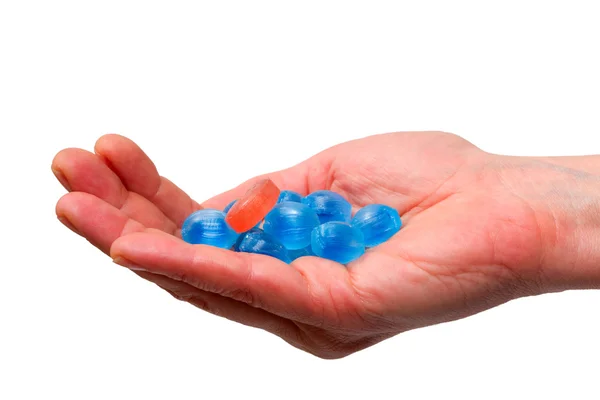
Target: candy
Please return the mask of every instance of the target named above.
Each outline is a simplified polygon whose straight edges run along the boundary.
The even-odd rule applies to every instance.
[[[223,209],[223,211],[226,215],[231,208],[237,201],[237,199],[232,201]]]
[[[223,213],[224,211],[227,215],[228,212],[231,208],[237,201],[237,199],[232,201],[224,208]],[[259,228],[262,221],[261,219],[254,227],[255,228]]]
[[[302,198],[302,196],[296,192],[288,190],[282,190],[280,194],[277,203],[281,203],[285,201],[297,202],[301,202]]]
[[[225,221],[225,213],[221,211],[212,209],[203,209],[195,212],[186,218],[182,226],[181,234],[184,241],[193,244],[203,244],[223,248],[231,248],[239,235],[229,227]]]
[[[287,263],[291,262],[288,252],[285,247],[272,236],[262,230],[257,228],[254,228],[241,235],[234,245],[234,250],[241,252],[253,253],[271,256]]]
[[[306,256],[314,256],[314,253],[313,253],[310,245],[302,249],[294,250],[288,250],[288,252],[289,256],[292,261],[296,260],[298,258]]]
[[[365,253],[366,248],[377,246],[393,237],[403,227],[399,213],[394,208],[381,204],[366,205],[351,218],[352,208],[351,204],[339,194],[328,190],[317,191],[303,197],[298,193],[287,190],[281,191],[269,178],[257,182],[242,198],[230,202],[223,211],[208,209],[198,211],[190,215],[184,222],[182,229],[182,237],[186,242],[205,244],[231,249],[235,251],[260,254],[277,258],[287,263],[305,256],[315,256],[346,264],[355,260]]]
[[[302,203],[285,201],[276,205],[266,216],[264,221],[263,230],[267,233],[273,236],[289,250],[296,250],[304,248],[310,245],[311,239],[311,233],[314,228],[319,225],[319,218],[313,209]]]
[[[317,214],[321,223],[333,221],[350,222],[351,216],[351,206],[349,202],[340,195],[334,192],[326,190],[322,190],[311,193],[302,199],[302,203],[307,205],[313,209]]]
[[[386,205],[376,204],[371,204],[362,208],[356,213],[351,222],[351,225],[361,230],[363,234],[366,247],[372,247],[380,244],[391,238],[394,234],[400,230],[402,224],[398,211]]]
[[[261,221],[276,203],[280,192],[279,188],[269,179],[265,179],[258,182],[248,190],[244,196],[234,203],[227,213],[226,217],[226,221],[232,229],[239,233],[247,231]]]
[[[357,228],[345,222],[332,221],[320,225],[312,230],[311,237],[311,246],[313,253],[317,256],[338,262],[342,264],[346,264],[360,257],[365,252],[364,237],[361,231]]]

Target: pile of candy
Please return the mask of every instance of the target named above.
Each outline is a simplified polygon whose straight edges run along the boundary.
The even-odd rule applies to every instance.
[[[368,205],[357,211],[353,218],[351,214],[351,204],[339,194],[326,190],[316,191],[304,197],[295,192],[286,190],[282,191],[268,178],[257,183],[241,198],[232,202],[222,211],[214,209],[202,209],[191,214],[184,222],[182,229],[182,239],[188,243],[209,245],[241,252],[257,253],[274,257],[288,263],[302,256],[316,256],[346,264],[358,258],[364,253],[366,248],[374,247],[388,240],[400,229],[402,224],[398,211],[385,205],[375,204]]]

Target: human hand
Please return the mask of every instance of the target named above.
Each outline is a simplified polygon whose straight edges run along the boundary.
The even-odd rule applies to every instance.
[[[596,230],[599,225],[598,196],[592,196],[599,182],[600,162],[594,158],[540,158],[499,156],[487,153],[455,135],[438,132],[407,132],[378,135],[337,145],[289,169],[266,175],[281,188],[305,194],[328,188],[348,198],[355,211],[366,204],[381,203],[398,209],[404,226],[392,239],[370,250],[346,267],[317,257],[303,257],[288,265],[274,258],[185,243],[180,238],[180,225],[189,214],[202,207],[221,209],[232,200],[241,196],[256,178],[199,205],[167,179],[161,178],[151,160],[130,140],[118,135],[106,135],[98,140],[94,154],[80,149],[65,149],[53,161],[53,171],[70,193],[60,199],[55,210],[62,222],[118,262],[178,298],[214,314],[276,334],[294,346],[324,358],[340,358],[407,330],[462,318],[522,296],[575,288],[597,287],[600,277]]]

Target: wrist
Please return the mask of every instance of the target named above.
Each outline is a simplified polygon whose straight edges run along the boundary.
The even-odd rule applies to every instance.
[[[539,265],[539,277],[541,283],[547,291],[600,287],[600,156],[581,156],[579,157],[546,157],[542,158],[530,157],[511,157],[513,166],[520,173],[511,172],[515,179],[510,186],[531,208],[534,213],[540,240]]]

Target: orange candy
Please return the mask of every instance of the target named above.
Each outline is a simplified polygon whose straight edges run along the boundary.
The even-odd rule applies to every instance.
[[[234,231],[241,233],[249,230],[258,224],[269,212],[276,204],[281,190],[269,179],[265,179],[258,182],[249,189],[244,196],[235,203],[227,213],[225,220]]]

